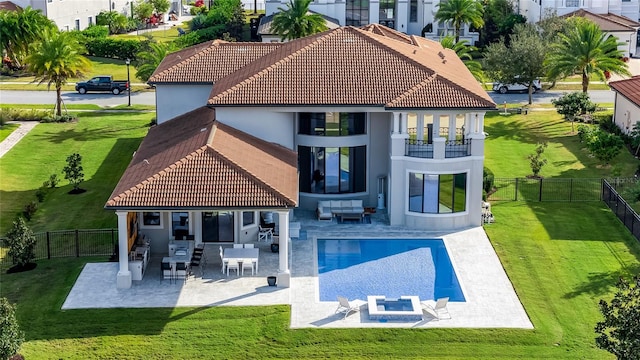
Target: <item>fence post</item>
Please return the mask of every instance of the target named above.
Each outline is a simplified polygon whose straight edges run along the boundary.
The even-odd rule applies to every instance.
[[[80,257],[79,237],[79,232],[77,228],[75,231],[76,253],[76,257]]]
[[[46,233],[47,251],[47,258],[50,259],[51,259],[50,242],[50,232],[47,231]]]
[[[518,201],[518,179],[516,176],[515,181],[515,201]]]
[[[539,202],[542,202],[542,187],[543,189],[542,183],[543,179],[539,179]]]
[[[570,178],[570,189],[569,198],[569,202],[572,202],[572,196],[573,182],[573,178]]]

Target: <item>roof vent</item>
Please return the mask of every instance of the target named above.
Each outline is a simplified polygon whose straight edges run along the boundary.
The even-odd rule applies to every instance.
[[[417,51],[415,48],[413,51],[413,54],[416,54],[417,52]]]
[[[204,132],[207,130],[206,126],[205,128],[201,128],[201,130],[199,131]]]
[[[439,57],[441,57],[442,60],[443,58],[444,60],[445,56],[440,50],[438,53]]]

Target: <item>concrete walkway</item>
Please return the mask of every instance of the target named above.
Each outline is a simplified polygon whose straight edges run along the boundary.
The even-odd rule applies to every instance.
[[[11,121],[6,124],[18,124],[21,126],[14,131],[5,139],[0,143],[0,157],[2,157],[30,131],[39,123],[36,121]]]

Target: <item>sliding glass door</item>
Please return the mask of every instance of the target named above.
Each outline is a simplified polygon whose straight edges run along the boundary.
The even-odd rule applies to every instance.
[[[202,230],[203,242],[234,242],[234,215],[232,211],[220,211],[218,212],[202,212]]]

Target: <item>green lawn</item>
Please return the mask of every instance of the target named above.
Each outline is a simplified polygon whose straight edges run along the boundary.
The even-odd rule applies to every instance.
[[[148,129],[147,126],[154,113],[103,113],[81,112],[77,123],[55,123],[39,124],[0,160],[0,234],[4,234],[24,205],[35,199],[35,192],[51,174],[57,174],[61,180],[59,188],[53,190],[41,204],[33,219],[29,222],[29,226],[35,231],[82,228],[103,228],[116,226],[116,219],[114,214],[103,209],[104,204]],[[66,157],[75,152],[82,155],[85,180],[80,186],[88,191],[79,195],[67,195],[71,187],[65,179],[62,170],[66,163]]]
[[[19,125],[17,124],[5,124],[1,126],[0,127],[0,142],[7,138],[11,133],[19,127]]]
[[[501,115],[495,112],[487,114],[485,118],[485,131],[489,134],[485,143],[485,166],[492,170],[496,177],[523,177],[532,174],[527,155],[534,153],[536,143],[547,141],[548,146],[543,155],[549,162],[540,170],[543,177],[592,178],[610,177],[614,168],[620,169],[620,177],[632,177],[638,167],[638,161],[627,151],[623,151],[609,165],[603,164],[589,154],[572,129],[571,123],[565,120],[554,111],[534,112],[525,115]],[[577,130],[578,123],[574,126]]]
[[[541,359],[612,359],[609,354],[595,348],[593,328],[599,317],[597,303],[600,298],[610,299],[617,277],[640,271],[640,245],[601,203],[573,204],[543,203],[537,204],[510,202],[492,206],[497,222],[485,228],[534,326],[535,330],[492,329],[289,329],[290,312],[288,306],[142,309],[60,310],[62,303],[85,262],[101,259],[61,259],[41,261],[35,270],[27,273],[4,275],[0,278],[4,296],[18,304],[17,316],[27,339],[20,352],[29,359],[136,359],[147,358],[162,359],[185,358],[193,359],[226,358],[297,359],[339,358],[358,359],[440,358],[459,359]]]
[[[640,245],[602,203],[540,203],[507,202],[493,204],[492,209],[497,222],[486,226],[487,233],[534,326],[535,330],[490,329],[289,329],[290,312],[288,306],[142,309],[59,310],[84,263],[105,259],[71,258],[40,261],[38,267],[31,272],[0,275],[2,294],[18,305],[17,316],[27,338],[20,352],[28,359],[100,359],[247,358],[282,359],[340,358],[359,359],[388,358],[513,359],[517,358],[580,359],[612,359],[609,354],[595,348],[593,327],[600,317],[597,307],[598,299],[612,297],[616,278],[640,272]],[[101,209],[147,129],[146,125],[153,114],[83,113],[76,124],[40,124],[0,161],[0,203],[3,233],[15,214],[51,173],[60,173],[66,156],[75,151],[82,153],[86,181],[82,185],[88,192],[81,195],[68,195],[69,185],[63,180],[60,187],[48,196],[29,225],[36,231],[78,227],[82,228],[115,226],[115,215]],[[567,130],[571,126],[548,111],[537,115],[487,116],[487,162],[498,176],[513,176],[528,169],[527,161],[509,157],[511,152],[531,153],[536,141],[550,140],[547,176],[561,176],[596,177],[609,169],[597,169]],[[620,163],[626,164],[629,158],[621,157]]]

